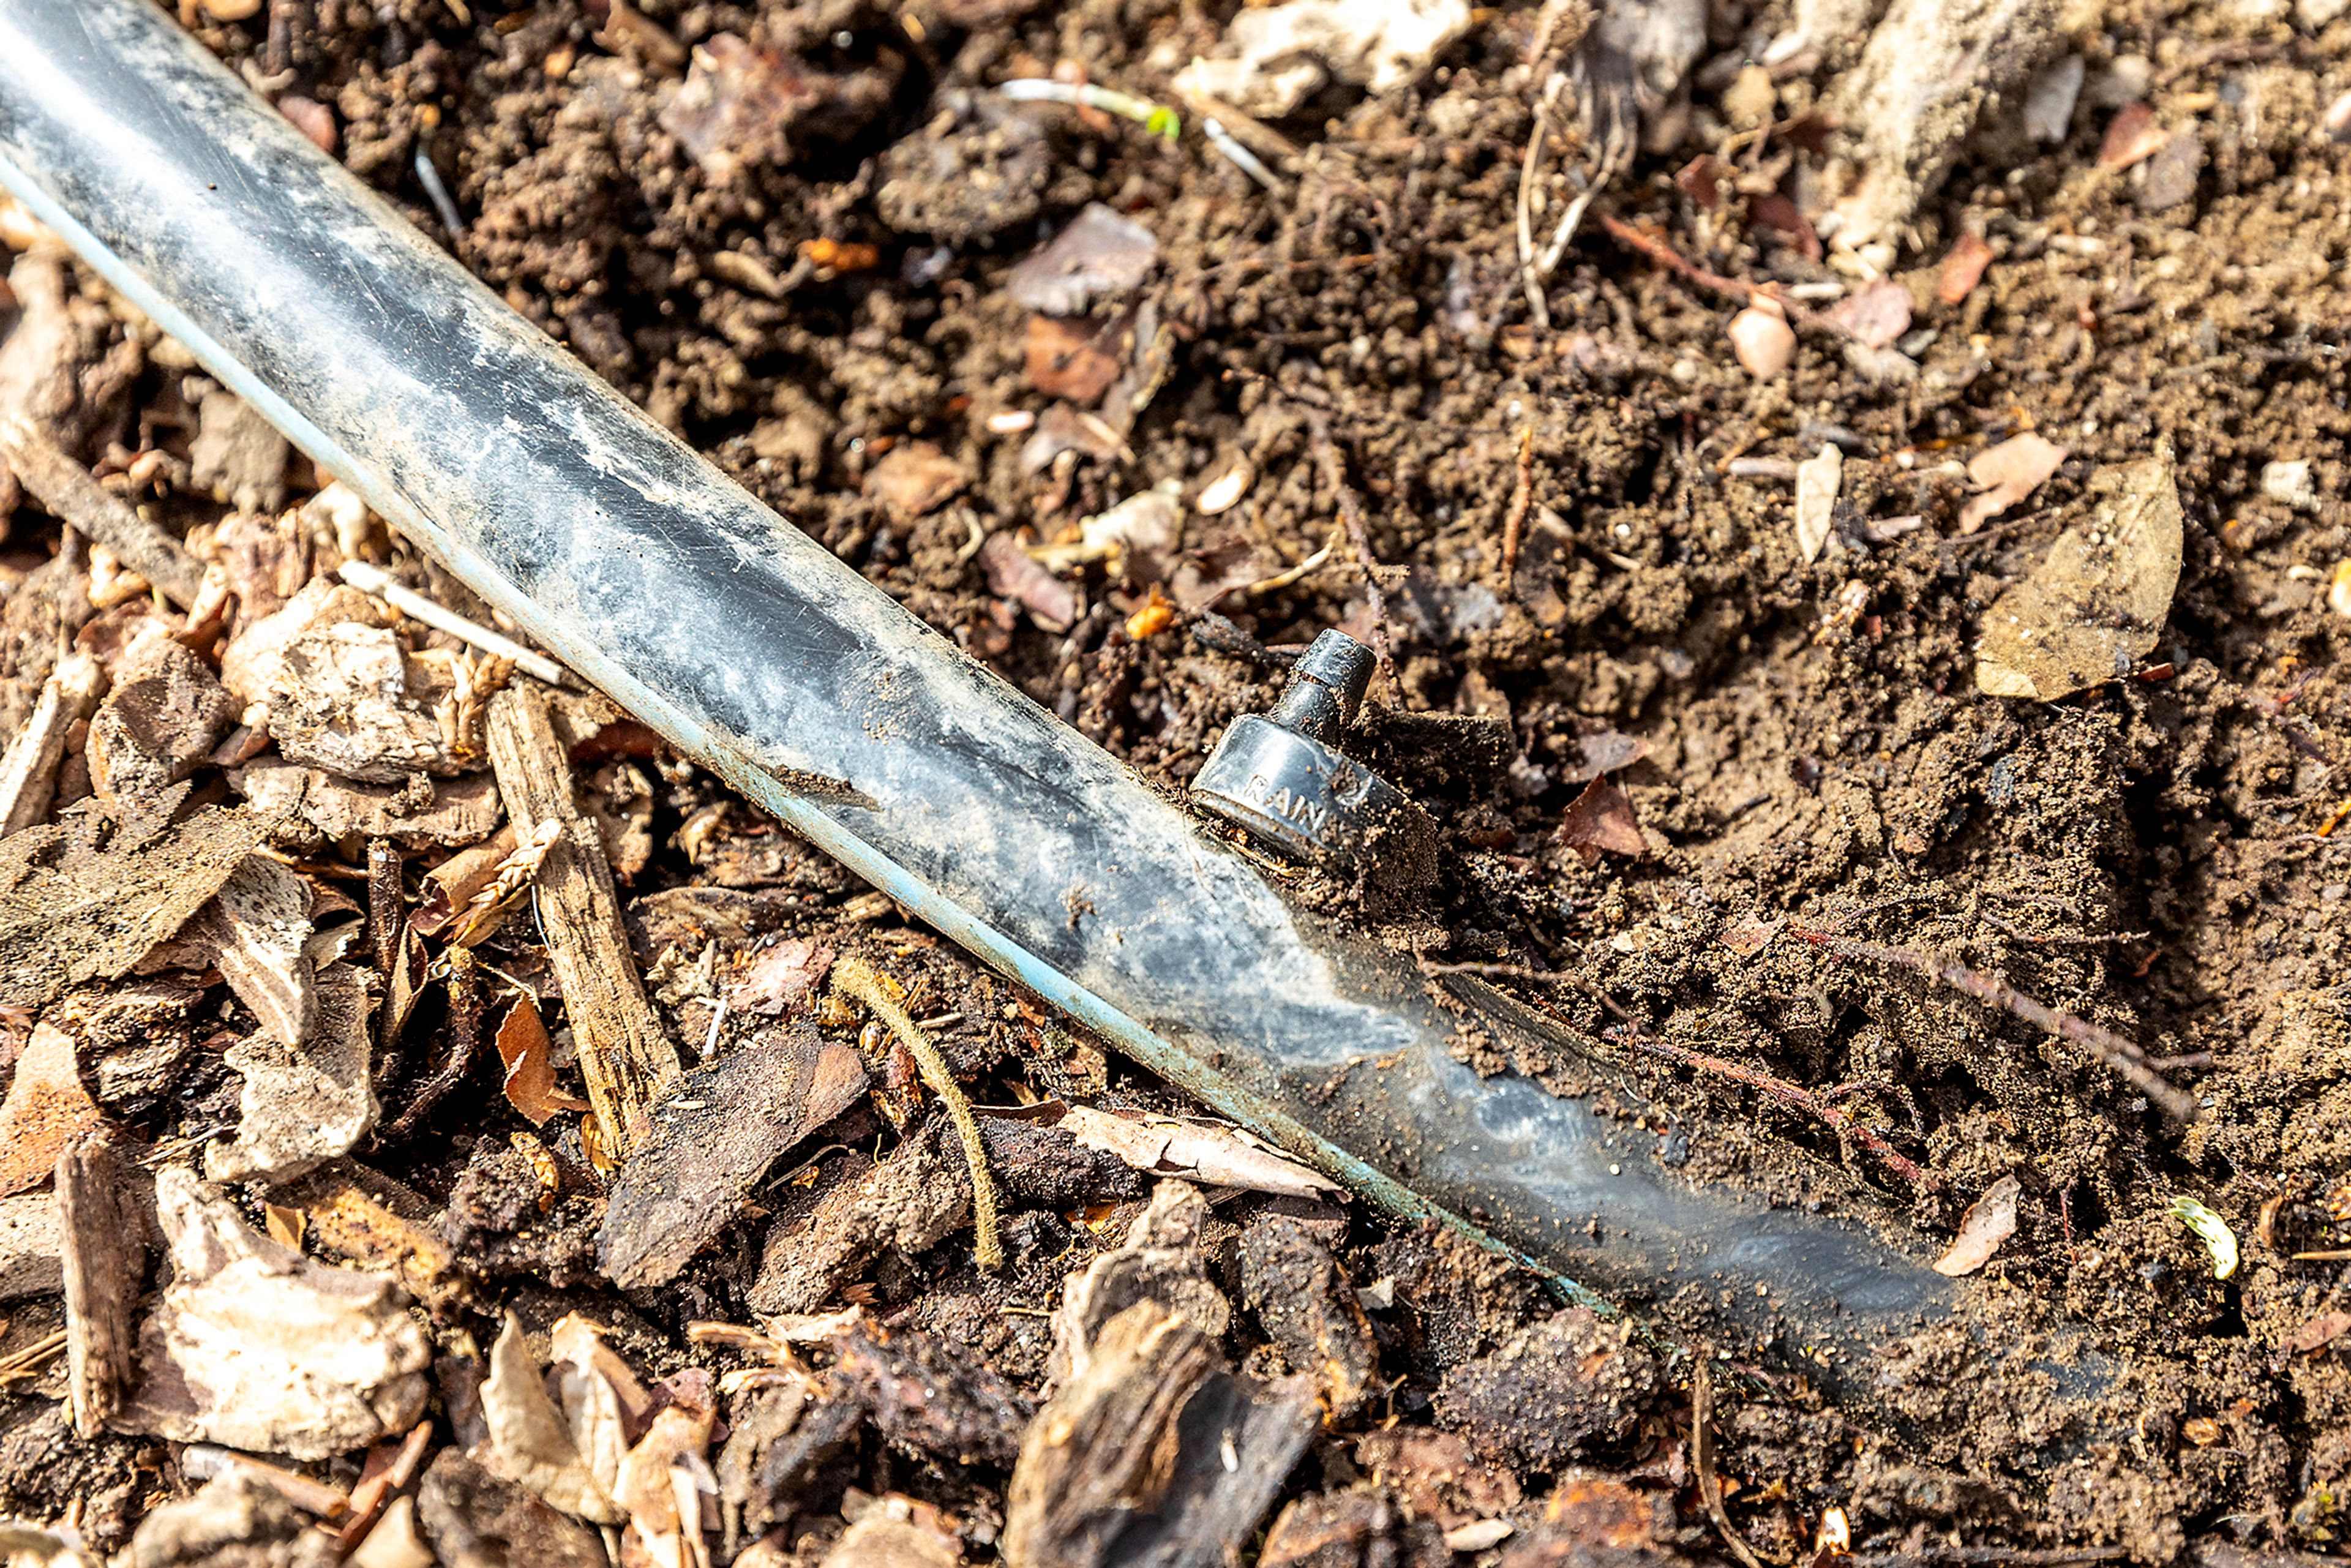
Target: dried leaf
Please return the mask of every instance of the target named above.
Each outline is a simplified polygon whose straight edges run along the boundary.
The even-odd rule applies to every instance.
[[[2026,497],[2054,473],[2068,455],[2068,449],[2055,445],[2029,431],[1980,452],[1969,465],[1970,478],[1986,492],[1970,500],[1959,516],[1962,533],[1972,533],[1989,520]]]
[[[100,1113],[81,1085],[73,1038],[46,1020],[36,1024],[31,1038],[16,1062],[14,1079],[0,1110],[0,1197],[17,1194],[50,1179],[63,1148],[76,1136],[101,1126]]]
[[[2096,472],[2090,486],[2098,498],[2090,519],[2066,528],[2024,580],[2005,591],[1985,616],[1977,664],[1977,687],[1988,695],[2054,700],[2127,674],[2158,642],[2179,581],[2182,561],[2183,516],[2170,464],[2159,457]]]
[[[1649,754],[1653,748],[1649,741],[1609,728],[1577,737],[1579,763],[1562,770],[1562,782],[1584,783],[1603,775],[1621,771]]]
[[[2160,151],[2170,137],[2157,122],[2154,111],[2142,100],[2124,106],[2116,115],[2104,136],[2096,160],[2098,168],[2114,172],[2126,169]]]
[[[1052,241],[1015,266],[1007,278],[1007,293],[1017,305],[1050,317],[1078,317],[1098,299],[1114,299],[1132,292],[1148,275],[1157,257],[1157,243],[1150,229],[1098,202],[1089,204]]]
[[[660,121],[715,183],[725,183],[745,167],[785,162],[790,155],[788,129],[803,113],[824,99],[827,78],[809,71],[791,55],[755,45],[731,33],[717,33],[693,48],[688,77],[660,113]]]
[[[1114,1155],[1139,1171],[1217,1186],[1307,1197],[1340,1190],[1338,1184],[1282,1155],[1249,1133],[1222,1124],[1159,1118],[1132,1119],[1070,1104],[1055,1124],[1086,1146]]]
[[[862,487],[865,497],[879,501],[903,520],[921,517],[937,508],[963,488],[969,479],[961,465],[933,443],[915,441],[900,444],[883,455],[865,476]]]
[[[1762,193],[1750,200],[1748,210],[1750,221],[1757,226],[1781,235],[1805,259],[1817,262],[1824,253],[1816,228],[1792,200],[1776,191]]]
[[[1966,1212],[1950,1248],[1932,1265],[1938,1273],[1954,1278],[1971,1274],[1982,1268],[1999,1248],[2016,1229],[2021,1184],[2014,1176],[2004,1176],[1993,1183]]]
[[[1719,938],[1719,943],[1740,957],[1750,957],[1761,951],[1773,940],[1785,925],[1785,917],[1768,920],[1749,916],[1728,927]]]
[[[1026,371],[1030,383],[1042,393],[1082,404],[1095,403],[1119,377],[1132,331],[1131,320],[1124,318],[1103,325],[1087,318],[1064,318],[1039,314],[1030,316],[1026,337]]]
[[[1647,847],[1628,797],[1604,776],[1593,779],[1565,811],[1559,831],[1562,841],[1575,851],[1587,865],[1596,862],[1604,852],[1637,857],[1646,854]]]
[[[1960,236],[1947,254],[1938,275],[1937,298],[1944,306],[1962,303],[1978,285],[1993,256],[1991,247],[1980,236],[1969,233]]]
[[[2351,1312],[2331,1311],[2312,1316],[2287,1341],[2287,1347],[2295,1353],[2314,1354],[2351,1330]]]
[[[625,1523],[626,1515],[590,1469],[564,1418],[549,1397],[526,1345],[520,1322],[509,1313],[490,1357],[490,1375],[480,1387],[480,1410],[488,1429],[489,1467],[564,1512],[601,1524]]]
[[[713,1411],[671,1404],[656,1412],[645,1435],[630,1449],[621,1463],[614,1493],[653,1562],[662,1568],[700,1568],[707,1563],[694,1473],[701,1468],[713,1427]]]
[[[499,1025],[495,1041],[505,1069],[504,1090],[510,1103],[535,1126],[542,1126],[559,1113],[588,1111],[588,1103],[558,1090],[552,1062],[552,1043],[531,996],[521,996]]]
[[[649,1417],[653,1402],[632,1371],[601,1342],[601,1329],[573,1313],[559,1321],[550,1334],[550,1380],[575,1447],[589,1470],[607,1493],[616,1496],[622,1468],[632,1439]]]
[[[810,994],[822,980],[835,956],[832,947],[809,939],[790,937],[758,954],[728,996],[729,1007],[774,1018]]]
[[[1066,632],[1078,617],[1079,607],[1076,592],[1031,558],[1010,531],[1000,531],[988,537],[978,554],[992,593],[1019,601],[1050,632]]]
[[[1890,277],[1880,277],[1842,300],[1826,312],[1828,319],[1850,331],[1865,346],[1875,349],[1889,345],[1909,329],[1914,311],[1909,288]]]

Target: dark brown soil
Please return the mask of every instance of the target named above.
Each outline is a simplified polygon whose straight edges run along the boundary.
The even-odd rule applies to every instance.
[[[1993,1180],[2021,1182],[2018,1230],[1984,1268],[1977,1312],[2016,1330],[2069,1321],[2121,1361],[2130,1410],[2118,1427],[2027,1375],[1988,1375],[1955,1342],[1884,1365],[1888,1402],[1910,1420],[1842,1412],[1782,1368],[1717,1374],[1728,1516],[1766,1557],[1808,1556],[1826,1510],[1849,1517],[1856,1552],[2119,1546],[2142,1563],[2238,1546],[2337,1551],[2351,1528],[2351,1362],[2294,1336],[2351,1301],[2351,1003],[2341,988],[2351,836],[2351,620],[2328,607],[2347,555],[2351,171],[2319,116],[2351,80],[2351,18],[2300,28],[2261,6],[2113,0],[2073,8],[2093,79],[2151,61],[2149,102],[2203,153],[2191,195],[2156,211],[2145,178],[2095,166],[2111,109],[2085,95],[2065,142],[1991,118],[1921,214],[1896,273],[1917,299],[1916,376],[1897,382],[1854,370],[1833,340],[1803,332],[1793,373],[1756,382],[1725,336],[1732,308],[1590,227],[1550,294],[1552,327],[1531,322],[1513,214],[1536,89],[1523,77],[1537,12],[1487,11],[1416,89],[1331,89],[1278,129],[1301,145],[1272,199],[1188,130],[1175,151],[1126,122],[1042,107],[1013,116],[991,92],[1072,62],[1088,78],[1163,97],[1171,68],[1210,50],[1232,7],[923,0],[901,12],[866,1],[647,4],[658,33],[623,34],[601,0],[272,4],[249,22],[200,29],[229,58],[333,107],[345,159],[517,308],[837,554],[1136,768],[1172,786],[1194,772],[1231,717],[1264,707],[1280,672],[1195,637],[1183,602],[1165,630],[1128,620],[1170,579],[1067,573],[1085,600],[1073,627],[1046,631],[973,547],[1001,529],[1041,541],[1165,479],[1193,497],[1245,457],[1255,481],[1238,507],[1193,518],[1183,559],[1200,578],[1254,582],[1333,546],[1323,565],[1214,610],[1264,645],[1305,643],[1319,629],[1384,632],[1393,674],[1354,740],[1437,815],[1431,956],[1581,979],[1515,986],[1585,1030],[1629,1030],[1776,1077],[1834,1102],[1912,1163],[1913,1183],[1834,1128],[1745,1084],[1627,1048],[1607,1073],[1692,1176],[1908,1226],[1924,1256]],[[1557,1477],[1589,1472],[1656,1504],[1640,1551],[1720,1552],[1688,1450],[1688,1365],[1649,1363],[1596,1392],[1585,1323],[1489,1260],[1312,1209],[1354,1287],[1394,1282],[1372,1312],[1380,1390],[1323,1429],[1283,1494],[1350,1544],[1283,1563],[1440,1562],[1463,1486],[1508,1483],[1522,1536],[1557,1542],[1595,1505]],[[960,1014],[941,1040],[976,1099],[1015,1091],[1171,1109],[1182,1098],[1107,1061],[952,948],[887,916],[844,920],[857,888],[707,776],[647,749],[652,862],[626,889],[637,950],[682,1039],[710,1026],[687,971],[759,934],[816,936],[890,970],[916,1018]],[[2168,452],[2187,514],[2180,585],[2158,648],[2132,676],[2054,704],[1978,695],[1971,652],[1986,608],[2078,511],[2091,471]],[[1124,1235],[1138,1200],[1106,1172],[1100,1191],[1015,1198],[1011,1273],[974,1268],[967,1230],[917,1255],[879,1246],[849,1291],[885,1323],[933,1335],[991,1398],[1028,1400],[1045,1375],[1061,1279]],[[1011,267],[1092,200],[1139,218],[1160,246],[1143,296],[1161,330],[1110,343],[1124,374],[1154,356],[1163,381],[1111,455],[1071,455],[1030,472],[1029,432],[990,427],[1056,402],[1040,392]],[[747,1320],[763,1222],[734,1229],[677,1283],[625,1299],[589,1283],[580,1231],[501,1239],[474,1306],[513,1305],[534,1329],[576,1304],[651,1376],[708,1359],[682,1329],[693,1319]],[[1717,4],[1694,111],[1664,152],[1644,153],[1600,204],[1713,272],[1791,285],[1838,276],[1754,224],[1747,202],[1703,208],[1673,176],[1729,135],[1706,62],[1769,40],[1785,6]],[[848,1488],[918,1496],[959,1518],[979,1561],[1002,1518],[1005,1463],[946,1459],[870,1424],[798,1471],[776,1514],[814,1563]],[[38,1382],[0,1434],[0,1487],[11,1507],[120,1540],[151,1495],[137,1444],[60,1452],[55,1388]],[[664,42],[734,35],[795,61],[789,119],[722,181],[664,123],[685,66]],[[1957,959],[2134,1040],[2190,1090],[2204,1120],[2182,1128],[2080,1048],[1834,936]],[[444,1204],[503,1153],[511,1118],[481,1079],[398,1148],[371,1157]],[[1617,773],[1649,852],[1589,862],[1559,832],[1607,732],[1647,752]],[[2031,429],[2067,448],[2054,477],[1990,529],[1963,535],[1970,457]],[[1802,559],[1789,486],[1751,462],[1845,450],[1838,539]],[[1445,1511],[1402,1482],[1374,1481],[1364,1433],[1460,1433]],[[151,366],[116,418],[118,451],[183,442],[175,371]],[[1252,1372],[1312,1371],[1291,1312],[1237,1313],[1228,1347]],[[913,442],[954,465],[959,493],[904,506],[879,465]],[[896,1144],[878,1112],[859,1110],[825,1136],[852,1147],[812,1166],[816,1193]],[[1260,1216],[1248,1197],[1217,1210],[1207,1248],[1237,1302]],[[162,1136],[234,1111],[235,1081],[206,1060],[158,1123]],[[2172,1213],[2191,1197],[2224,1217],[2244,1249],[2230,1280]],[[39,625],[36,571],[8,607],[11,722]],[[1937,298],[1937,266],[1961,232],[1994,260],[1958,304]],[[1435,747],[1414,715],[1489,720],[1492,756]],[[1531,432],[1525,545],[1515,579],[1500,565],[1524,434]],[[1732,152],[1761,189],[1818,160],[1782,142]],[[2307,461],[2313,495],[2298,505],[2264,493],[2265,465]],[[413,171],[422,151],[466,220],[448,236]],[[57,539],[28,510],[9,564],[32,573]],[[1343,528],[1343,473],[1374,559],[1367,571]],[[1862,524],[1917,513],[1926,526],[1882,544]],[[1802,77],[1781,82],[1781,115],[1811,106]]]

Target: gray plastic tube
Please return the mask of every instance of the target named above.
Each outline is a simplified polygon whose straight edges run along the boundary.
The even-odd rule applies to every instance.
[[[642,414],[504,305],[231,76],[147,0],[0,0],[0,182],[219,377],[424,549],[619,703],[953,940],[1228,1113],[1315,1162],[1395,1214],[1450,1223],[1551,1269],[1584,1299],[1703,1301],[1715,1327],[1750,1344],[1775,1337],[1821,1375],[1852,1370],[1868,1345],[1949,1310],[1954,1286],[1863,1228],[1688,1184],[1655,1162],[1653,1142],[1513,1074],[1482,1078],[1454,1059],[1459,1019],[1406,960],[1297,908],[1173,802],[977,664]],[[1483,987],[1464,986],[1479,1025],[1503,1037],[1543,1024]]]

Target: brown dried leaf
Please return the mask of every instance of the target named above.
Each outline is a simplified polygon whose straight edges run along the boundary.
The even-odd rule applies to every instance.
[[[1784,917],[1769,920],[1750,916],[1727,928],[1719,938],[1720,944],[1740,957],[1750,957],[1760,952],[1771,943],[1785,925]]]
[[[933,443],[916,441],[901,444],[883,455],[865,476],[862,492],[869,498],[877,500],[904,520],[929,514],[962,489],[968,480],[961,465]]]
[[[1749,204],[1749,217],[1756,226],[1780,234],[1804,259],[1818,262],[1823,254],[1822,243],[1813,225],[1792,200],[1778,192],[1769,192],[1752,198]]]
[[[1150,229],[1098,202],[1090,204],[1049,244],[1018,264],[1007,278],[1007,292],[1016,304],[1050,317],[1078,317],[1096,299],[1113,299],[1132,292],[1147,277],[1158,256],[1157,243]]]
[[[2096,162],[2099,168],[2110,171],[2122,171],[2153,155],[2168,143],[2170,135],[2157,123],[2154,112],[2143,100],[2127,104],[2116,114],[2102,141]]]
[[[1282,1155],[1241,1129],[1217,1124],[1160,1118],[1132,1119],[1070,1104],[1056,1124],[1083,1145],[1115,1155],[1137,1170],[1161,1176],[1180,1177],[1209,1185],[1308,1197],[1340,1190],[1337,1183]]]
[[[1858,340],[1869,348],[1883,348],[1902,336],[1911,326],[1913,308],[1909,288],[1889,277],[1880,277],[1842,300],[1826,313],[1830,319],[1847,329]]]
[[[2289,1350],[2302,1354],[2314,1354],[2351,1330],[2351,1312],[2331,1311],[2315,1315],[2301,1325],[2287,1342]]]
[[[2171,465],[2161,456],[2096,471],[2089,486],[2098,498],[2089,519],[2066,528],[2026,578],[2005,591],[1985,615],[1977,662],[1977,687],[1988,695],[2054,700],[2126,674],[2158,642],[2178,585],[2182,562],[2183,515]]]
[[[492,1352],[489,1375],[480,1386],[480,1409],[488,1431],[491,1467],[561,1511],[601,1524],[624,1523],[627,1516],[589,1469],[560,1411],[549,1397],[517,1320],[509,1313]]]
[[[101,1114],[80,1084],[74,1040],[63,1030],[46,1021],[37,1023],[17,1064],[5,1103],[0,1103],[0,1197],[22,1192],[50,1178],[62,1151],[76,1135],[99,1128]]]
[[[1562,771],[1562,782],[1582,783],[1631,766],[1652,750],[1651,742],[1609,728],[1578,737],[1579,763]]]
[[[542,1126],[559,1113],[588,1111],[588,1103],[558,1090],[552,1062],[552,1042],[532,998],[527,995],[519,998],[498,1027],[495,1043],[505,1067],[504,1088],[510,1103],[535,1126]]]
[[[1970,1275],[1983,1267],[2001,1243],[2015,1232],[2021,1185],[2014,1176],[2004,1176],[1994,1182],[1967,1211],[1950,1248],[1932,1265],[1938,1273],[1954,1278]]]
[[[716,182],[726,183],[744,166],[785,162],[791,153],[787,131],[799,116],[824,99],[820,80],[789,55],[757,46],[731,33],[718,33],[694,47],[688,77],[659,115],[660,122]]]
[[[1128,319],[1102,325],[1085,318],[1064,318],[1036,314],[1029,319],[1026,342],[1026,369],[1029,382],[1040,392],[1086,405],[1097,402],[1117,379],[1123,365],[1124,345],[1132,331]]]
[[[2055,472],[2068,455],[2068,449],[2052,444],[2037,434],[2026,432],[1979,453],[1968,466],[1970,479],[1986,492],[1969,501],[1960,516],[1961,532],[1970,533],[2027,497]]]
[[[757,955],[728,997],[730,1008],[773,1016],[780,1015],[792,1004],[810,995],[825,976],[835,955],[831,946],[806,939],[787,939]]]
[[[988,537],[978,553],[991,592],[1015,601],[1029,611],[1040,625],[1053,632],[1067,632],[1080,612],[1075,591],[1030,557],[1010,531],[1000,531]]]
[[[1604,852],[1638,857],[1646,854],[1647,847],[1628,797],[1604,776],[1594,778],[1567,810],[1559,830],[1561,841],[1574,850],[1587,865],[1596,862]]]
[[[1943,261],[1938,276],[1937,298],[1945,306],[1962,303],[1979,284],[1993,256],[1991,246],[1980,236],[1963,234],[1953,245]]]

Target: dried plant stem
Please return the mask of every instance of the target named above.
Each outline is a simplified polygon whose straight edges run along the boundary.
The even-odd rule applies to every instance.
[[[1603,229],[1617,242],[1701,287],[1752,303],[1766,299],[1782,310],[1792,324],[1804,326],[1842,340],[1850,340],[1854,334],[1832,319],[1805,308],[1771,289],[1717,274],[1697,266],[1671,247],[1667,242],[1617,218],[1603,214],[1596,219]]]
[[[1523,523],[1531,505],[1534,427],[1531,423],[1522,428],[1518,455],[1514,487],[1505,516],[1501,545],[1501,575],[1505,594],[1509,593],[1514,580],[1521,544]]]
[[[452,946],[447,953],[450,1048],[443,1065],[417,1089],[412,1101],[383,1132],[381,1141],[393,1146],[403,1141],[468,1072],[480,1046],[483,1006],[476,958],[470,948]]]
[[[914,1057],[924,1079],[944,1105],[960,1138],[972,1181],[977,1259],[983,1270],[1002,1269],[1005,1260],[998,1229],[996,1195],[977,1121],[936,1045],[892,996],[877,969],[852,956],[836,962],[831,974],[833,987],[863,1004],[896,1035]]]
[[[1911,970],[2011,1013],[2091,1051],[2113,1071],[2180,1123],[2195,1123],[2199,1113],[2194,1096],[2164,1078],[2146,1053],[2134,1043],[2071,1012],[2047,1006],[2001,980],[1951,959],[1933,956],[1916,949],[1844,938],[1824,931],[1797,927],[1792,934],[1839,955]]]
[[[1750,1087],[1820,1120],[1842,1137],[1850,1137],[1880,1161],[1887,1170],[1917,1187],[1934,1191],[1941,1185],[1938,1178],[1898,1153],[1879,1134],[1819,1094],[1775,1076],[1637,1032],[1615,1036],[1639,1050]]]

